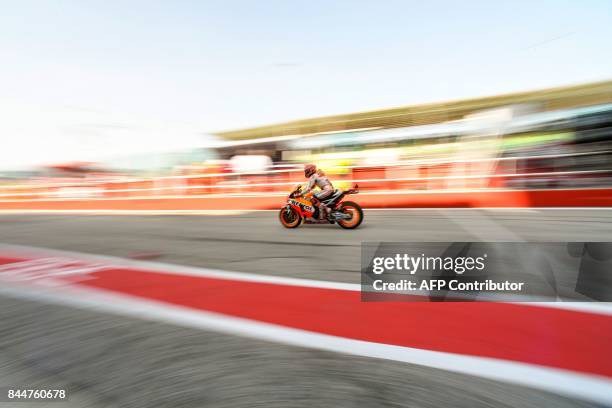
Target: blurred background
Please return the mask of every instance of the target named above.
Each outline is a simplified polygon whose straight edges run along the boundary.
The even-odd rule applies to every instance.
[[[298,179],[302,163],[316,162],[343,188],[356,180],[364,191],[596,188],[608,186],[611,94],[609,40],[612,35],[607,1],[592,1],[580,6],[546,2],[491,6],[478,1],[469,7],[441,1],[425,5],[389,1],[386,7],[340,1],[330,5],[297,6],[274,1],[262,8],[238,0],[231,7],[207,3],[109,5],[95,2],[89,5],[43,1],[14,5],[2,16],[4,73],[0,79],[1,136],[4,142],[0,158],[1,200],[77,199],[285,193]],[[390,205],[410,205],[410,200]]]
[[[134,199],[191,197],[210,194],[220,197],[283,195],[299,182],[303,182],[303,163],[315,163],[327,173],[338,188],[346,188],[357,182],[363,192],[394,193],[386,198],[390,207],[412,204],[409,195],[397,195],[417,191],[458,191],[468,192],[507,189],[557,189],[610,188],[612,165],[612,81],[487,97],[314,118],[232,131],[219,132],[194,141],[194,146],[145,153],[119,154],[106,160],[82,162],[76,161],[60,162],[18,170],[3,170],[2,200],[80,199],[129,198]],[[254,197],[244,209],[258,208]],[[549,202],[550,206],[568,205],[562,200]],[[173,140],[173,134],[152,137]],[[113,150],[120,149],[123,142],[118,140]],[[608,192],[602,189],[601,195],[604,200]],[[380,200],[376,206],[386,206]]]
[[[612,8],[610,0],[560,1],[308,1],[118,1],[26,0],[2,4],[0,23],[0,387],[48,385],[70,389],[70,400],[52,406],[83,407],[528,407],[612,407],[612,313],[606,302],[517,304],[511,303],[365,303],[359,297],[362,242],[471,242],[608,242],[612,236]],[[348,232],[333,225],[305,225],[290,231],[278,223],[278,211],[295,185],[304,182],[303,164],[312,162],[325,171],[337,189],[359,185],[360,193],[350,198],[365,207],[365,221],[359,228]],[[611,298],[608,275],[570,277],[548,270],[533,277],[549,287],[585,285],[602,300]]]

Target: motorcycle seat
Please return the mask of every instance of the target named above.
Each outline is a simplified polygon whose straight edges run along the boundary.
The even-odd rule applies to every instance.
[[[332,203],[341,197],[343,193],[343,191],[339,189],[335,189],[331,196],[321,201],[325,204]]]

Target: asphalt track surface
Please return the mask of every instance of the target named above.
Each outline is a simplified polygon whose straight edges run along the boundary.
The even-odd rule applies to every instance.
[[[0,243],[18,244],[124,257],[142,257],[161,262],[245,272],[354,283],[359,283],[361,241],[463,242],[480,241],[609,241],[612,236],[612,210],[512,210],[430,209],[424,210],[410,210],[366,211],[364,224],[355,230],[344,230],[334,225],[304,225],[296,229],[287,230],[278,223],[276,212],[266,211],[224,216],[152,216],[24,215],[0,216]]]
[[[9,297],[0,297],[0,385],[45,384],[67,385],[71,391],[70,401],[51,406],[132,407],[170,406],[175,407],[302,407],[436,407],[445,406],[472,407],[597,406],[586,402],[520,386],[410,364],[352,356],[244,338],[145,320]],[[364,241],[608,241],[612,235],[612,210],[435,210],[367,211],[364,227],[351,232],[332,226],[311,225],[294,230],[282,229],[272,211],[223,216],[117,216],[17,215],[0,217],[0,242],[124,257],[146,257],[161,262],[281,276],[359,283],[360,242]],[[26,407],[31,404],[20,403],[13,406]]]

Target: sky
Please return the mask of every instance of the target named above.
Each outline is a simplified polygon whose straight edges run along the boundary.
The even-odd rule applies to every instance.
[[[73,160],[91,160],[124,152],[164,150],[195,145],[210,139],[204,134],[295,119],[581,83],[612,78],[612,1],[427,1],[233,1],[47,1],[4,1],[0,18],[0,168]]]

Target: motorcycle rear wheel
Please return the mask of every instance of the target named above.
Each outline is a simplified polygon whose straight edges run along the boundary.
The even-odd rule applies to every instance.
[[[352,215],[351,219],[347,220],[337,220],[338,224],[345,229],[354,229],[358,227],[362,223],[363,219],[363,211],[359,204],[350,201],[346,201],[341,204],[340,211],[346,214],[350,214]]]

